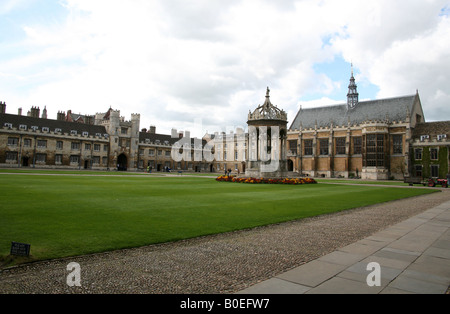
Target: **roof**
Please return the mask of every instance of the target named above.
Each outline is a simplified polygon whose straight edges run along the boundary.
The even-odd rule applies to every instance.
[[[149,140],[150,142],[154,144],[158,140],[159,140],[160,144],[167,144],[171,145],[171,146],[182,139],[177,136],[178,137],[173,137],[170,135],[154,133],[146,132],[139,132],[139,142],[145,142],[145,140]],[[207,142],[206,141],[202,139],[198,139],[196,140],[201,140],[203,145]],[[194,138],[191,138],[191,143],[194,144]]]
[[[447,135],[448,138],[450,138],[450,121],[440,121],[438,122],[433,122],[421,123],[417,124],[413,131],[413,138],[420,138],[420,136],[424,135],[428,135],[431,139],[435,138],[439,135]]]
[[[270,90],[267,86],[266,97],[265,101],[263,105],[259,105],[253,112],[254,113],[249,112],[248,119],[249,121],[254,120],[278,120],[287,121],[287,116],[286,112],[278,108],[271,103],[270,98]]]
[[[56,128],[57,129],[61,129],[61,132],[70,134],[72,130],[76,130],[78,134],[82,134],[83,132],[87,132],[91,135],[95,135],[97,133],[106,134],[107,132],[104,126],[87,124],[74,122],[69,122],[65,121],[48,119],[17,115],[7,114],[0,114],[0,127],[2,127],[7,123],[12,124],[12,127],[19,129],[19,125],[27,125],[27,130],[37,126],[40,131],[44,127],[48,127],[50,132],[54,132]]]
[[[148,140],[153,143],[157,143],[156,142],[158,139],[162,145],[163,144],[167,141],[167,143],[171,145],[178,141],[179,140],[178,136],[177,138],[172,138],[171,135],[168,135],[155,133],[139,132],[139,142],[145,142],[145,140]]]
[[[291,125],[290,130],[300,129],[301,126],[304,129],[314,128],[317,122],[317,127],[328,127],[332,124],[335,126],[343,126],[348,124],[349,122],[353,125],[362,123],[365,121],[405,121],[407,117],[413,110],[417,95],[367,101],[360,101],[355,108],[348,109],[347,104],[328,106],[306,109],[300,109],[296,117]]]

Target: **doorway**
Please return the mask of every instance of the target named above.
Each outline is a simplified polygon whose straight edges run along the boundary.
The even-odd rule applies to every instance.
[[[29,165],[29,157],[23,157],[22,160],[22,166],[24,167],[28,167]]]
[[[118,166],[117,164],[118,171],[127,171],[127,158],[125,154],[121,154],[122,155],[119,155],[117,160]]]
[[[294,165],[292,160],[290,158],[288,161],[288,171],[290,172],[294,171]]]

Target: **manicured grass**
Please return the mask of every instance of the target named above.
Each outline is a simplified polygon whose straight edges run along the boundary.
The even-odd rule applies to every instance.
[[[116,176],[74,176],[22,175],[0,174],[0,261],[7,259],[12,241],[30,243],[32,258],[36,260],[71,256],[146,245],[230,231],[309,217],[382,202],[434,192],[434,189],[418,189],[320,184],[304,185],[259,185],[219,182],[212,178],[198,177]]]
[[[380,185],[401,186],[409,186],[409,184],[402,181],[398,181],[394,180],[386,181],[365,180],[355,179],[315,179],[319,182],[326,183],[334,183],[355,184],[361,184]],[[414,185],[417,186],[424,186],[421,184],[419,185]]]

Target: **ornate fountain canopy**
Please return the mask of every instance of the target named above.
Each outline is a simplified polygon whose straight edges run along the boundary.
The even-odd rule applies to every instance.
[[[269,96],[270,90],[267,86],[266,99],[263,105],[259,105],[252,113],[249,110],[248,119],[249,121],[260,120],[276,120],[287,121],[287,113],[283,110],[280,109],[271,103],[270,98],[270,94]]]

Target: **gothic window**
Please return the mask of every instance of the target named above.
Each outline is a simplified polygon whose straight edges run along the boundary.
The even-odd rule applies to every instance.
[[[346,144],[346,139],[343,137],[339,138],[336,138],[336,154],[340,155],[344,155],[345,154]]]
[[[309,156],[313,155],[313,140],[304,140],[304,155]]]
[[[358,155],[360,155],[362,152],[362,138],[360,137],[354,137],[353,140],[353,154]]]
[[[403,135],[393,135],[393,154],[403,154]]]
[[[438,160],[438,150],[437,148],[433,148],[431,149],[430,150],[430,156],[431,160]]]
[[[329,140],[327,139],[321,139],[319,140],[320,150],[320,155],[324,156],[329,154],[329,148],[328,143],[329,145]]]
[[[437,165],[431,165],[431,177],[439,177],[439,166]]]
[[[415,175],[418,177],[422,177],[423,175],[422,169],[422,165],[415,165]]]
[[[289,153],[292,155],[297,155],[297,140],[290,140],[289,143]]]
[[[417,148],[414,150],[415,154],[415,160],[421,160],[422,158],[422,150],[421,148]]]
[[[369,167],[384,167],[384,135],[380,134],[369,134],[367,136],[366,153],[367,151],[366,160],[366,165]]]

